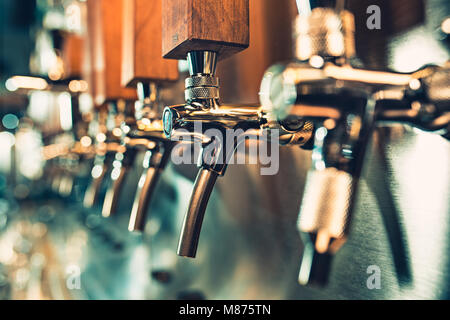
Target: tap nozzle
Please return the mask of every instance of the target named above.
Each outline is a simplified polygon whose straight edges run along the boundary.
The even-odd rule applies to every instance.
[[[102,217],[109,217],[117,212],[118,205],[120,196],[128,173],[132,166],[133,166],[137,151],[133,148],[127,148],[125,152],[122,153],[120,152],[116,154],[115,159],[113,163],[113,168],[111,171],[111,177],[112,183],[108,189],[105,196],[102,209]]]
[[[153,147],[147,150],[143,161],[143,166],[144,170],[141,175],[133,204],[128,227],[128,231],[144,231],[148,211],[151,200],[153,194],[160,176],[167,164],[170,157],[171,151],[174,145],[172,142],[168,141],[165,143],[154,144]]]
[[[198,174],[195,182],[193,192],[190,201],[188,211],[185,216],[179,240],[177,254],[186,257],[195,258],[199,241],[200,233],[206,208],[208,202],[218,176],[218,173],[207,169],[201,169]]]
[[[100,193],[105,179],[104,179],[110,169],[110,165],[109,160],[110,156],[108,155],[106,156],[96,156],[96,160],[93,167],[91,171],[92,180],[85,193],[83,201],[84,208],[92,208],[99,200]]]

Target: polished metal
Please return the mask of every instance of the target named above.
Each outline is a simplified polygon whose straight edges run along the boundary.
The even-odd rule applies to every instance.
[[[219,81],[214,76],[217,55],[211,52],[195,51],[188,53],[188,59],[191,76],[185,80],[185,104],[166,107],[163,113],[164,134],[170,139],[177,140],[189,138],[202,144],[202,151],[197,162],[200,169],[190,201],[188,211],[185,217],[178,246],[178,255],[195,258],[203,219],[209,198],[211,192],[218,176],[224,176],[228,164],[236,149],[247,138],[259,138],[266,132],[272,130],[280,130],[281,144],[291,144],[304,145],[312,135],[312,123],[308,122],[297,123],[295,128],[289,126],[288,120],[283,124],[273,115],[269,115],[259,106],[233,106],[219,105]],[[242,130],[241,134],[229,141],[208,135],[208,129],[218,129],[223,133],[227,130]],[[196,128],[196,124],[201,124],[201,132]],[[213,150],[212,152],[204,153],[206,149]]]
[[[122,192],[128,173],[131,169],[132,165],[133,166],[137,151],[135,148],[127,148],[124,152],[120,152],[116,153],[114,162],[113,163],[113,168],[111,171],[111,184],[105,195],[105,198],[103,202],[102,213],[102,217],[109,217],[114,214],[117,213],[119,200],[121,196]]]
[[[326,282],[328,276],[329,266],[326,266],[326,261],[320,261],[326,257],[327,262],[330,262],[332,255],[336,253],[344,243],[347,237],[349,226],[352,202],[355,186],[352,175],[346,172],[332,167],[329,167],[323,170],[313,170],[308,173],[307,180],[301,206],[298,227],[302,233],[302,237],[305,247],[299,274],[299,284],[317,283],[320,284]],[[319,269],[314,268],[313,264],[317,265]]]
[[[169,161],[175,142],[169,140],[163,133],[163,125],[160,117],[158,86],[154,83],[139,83],[138,90],[141,107],[140,112],[136,114],[136,125],[128,133],[124,141],[127,148],[138,148],[146,150],[146,154],[142,164],[143,170],[136,191],[128,225],[128,230],[142,232],[145,228],[151,200],[158,182],[162,173]]]
[[[324,58],[339,58],[337,57],[352,58],[355,54],[355,45],[354,41],[355,25],[353,14],[345,10],[338,12],[330,8],[319,8],[313,9],[310,15],[299,14],[295,23],[295,49],[296,57],[300,60],[307,60],[314,56],[318,56]]]
[[[158,181],[169,160],[172,146],[171,142],[166,144],[158,146],[156,145],[148,150],[143,161],[143,166],[144,170],[139,181],[129,221],[128,230],[131,231],[144,231],[147,215],[149,209],[150,201],[155,190]]]
[[[438,79],[435,92],[446,92],[448,73],[440,69],[428,68],[414,74],[402,74],[353,68],[350,64],[355,53],[353,16],[347,11],[336,11],[330,8],[314,8],[310,15],[300,15],[296,22],[297,61],[273,66],[266,73],[262,82],[260,95],[263,111],[272,110],[278,119],[288,119],[292,122],[311,121],[314,125],[312,167],[308,174],[298,220],[298,228],[305,245],[299,276],[300,284],[314,283],[323,285],[327,283],[332,257],[348,238],[359,178],[365,157],[365,151],[377,121],[408,123],[425,130],[435,131],[447,136],[450,120],[447,98],[443,98],[439,108],[428,93],[433,91],[430,79]],[[405,247],[396,216],[383,218],[387,230],[399,279],[409,275],[405,262]]]
[[[374,97],[377,102],[377,121],[381,123],[405,123],[424,130],[438,133],[450,140],[450,93],[449,95],[450,62],[442,67],[429,67],[414,73],[408,86],[387,90],[381,90],[375,93]]]
[[[83,210],[50,199],[41,209],[38,203],[32,219],[17,224],[16,234],[35,233],[43,227],[34,220],[54,211],[65,212],[48,225],[52,241],[45,249],[56,247],[55,255],[63,261],[75,258],[82,252],[83,284],[80,290],[70,290],[71,298],[116,299],[173,299],[189,296],[189,288],[194,287],[207,299],[220,299],[232,296],[238,299],[448,299],[450,278],[448,205],[449,175],[449,144],[438,135],[448,136],[448,75],[443,68],[426,68],[419,74],[397,74],[357,69],[341,63],[345,59],[313,56],[307,63],[293,62],[272,70],[269,92],[261,106],[244,107],[250,111],[230,114],[214,99],[169,108],[163,124],[147,115],[139,118],[123,141],[125,147],[151,150],[165,138],[162,127],[172,139],[180,135],[179,128],[191,128],[195,117],[207,127],[232,128],[240,122],[249,120],[255,128],[244,131],[259,137],[263,130],[279,129],[281,144],[293,145],[298,140],[303,149],[314,141],[313,152],[294,148],[283,148],[280,173],[269,179],[258,176],[252,166],[239,166],[229,170],[219,192],[212,193],[216,172],[205,168],[199,172],[191,202],[207,203],[204,198],[210,196],[210,214],[203,224],[202,244],[198,249],[199,260],[176,259],[171,252],[176,245],[177,229],[183,218],[179,213],[188,201],[185,192],[192,182],[171,169],[161,183],[162,192],[153,199],[154,213],[148,229],[152,241],[137,241],[122,230],[121,224],[104,221],[100,224]],[[335,157],[332,152],[336,145],[346,147],[341,134],[333,134],[349,116],[347,109],[335,101],[349,92],[374,100],[374,129],[369,140],[361,174],[357,176],[331,165],[320,171],[322,159],[327,165]],[[204,211],[193,205],[185,218],[190,226],[178,254],[193,257],[197,248]],[[43,174],[53,183],[56,194],[63,195],[69,189],[72,173],[62,154],[49,161],[52,174]],[[367,286],[372,266],[381,268],[381,290],[372,290]],[[95,156],[95,149],[82,147],[78,141],[68,153]],[[186,81],[190,86],[216,86],[214,77]],[[312,152],[316,159],[308,173],[303,201],[299,201]],[[330,284],[320,290],[297,285],[296,276],[301,283]],[[207,136],[192,133],[191,137],[207,145],[214,142]],[[122,197],[133,199],[134,186],[122,189]],[[299,237],[295,224],[299,205],[302,211],[297,224],[304,230]],[[321,92],[327,98],[320,102],[307,100]],[[356,198],[353,210],[345,209],[354,193]],[[18,217],[11,213],[8,223],[12,225]],[[106,148],[98,145],[96,153],[104,153]],[[21,242],[10,242],[19,251]],[[136,167],[132,169],[138,177],[141,169]],[[303,258],[300,262],[297,256],[301,249]],[[211,111],[211,106],[217,107],[217,114]],[[29,254],[40,251],[38,245]],[[50,271],[55,265],[47,262]],[[153,278],[148,282],[149,269]],[[147,86],[145,96],[152,90]],[[380,128],[385,123],[393,126]],[[31,221],[33,228],[26,227]]]
[[[93,208],[101,200],[99,199],[102,187],[104,186],[105,178],[110,170],[112,165],[113,158],[113,154],[111,152],[104,155],[97,155],[91,172],[92,180],[84,195],[83,204],[85,208]]]
[[[199,241],[200,233],[206,208],[208,202],[218,176],[218,173],[207,169],[201,169],[198,174],[195,182],[193,191],[190,200],[188,211],[185,216],[179,240],[177,252],[178,256],[190,257],[192,258],[196,256],[197,249]]]
[[[189,66],[189,72],[191,76],[199,75],[203,75],[214,76],[216,70],[217,60],[217,53],[212,51],[205,51],[200,50],[196,51],[192,51],[188,52],[187,57],[188,62]]]
[[[210,106],[215,106],[214,101],[219,100],[219,80],[214,76],[215,74],[217,59],[217,53],[210,51],[193,51],[188,53],[187,58],[190,76],[185,81],[185,100],[189,103],[195,101],[210,101]]]

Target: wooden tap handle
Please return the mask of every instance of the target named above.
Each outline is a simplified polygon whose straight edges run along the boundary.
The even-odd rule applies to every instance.
[[[128,100],[137,100],[136,90],[125,88],[121,85],[122,42],[122,34],[123,4],[122,0],[88,0],[87,5],[88,12],[88,27],[89,31],[88,35],[92,42],[92,49],[91,56],[94,75],[95,89],[95,104],[100,105],[105,102],[112,101],[116,101],[121,99]]]
[[[218,53],[220,60],[247,48],[249,44],[249,0],[163,0],[162,15],[162,25],[163,39],[162,44],[164,57],[174,59],[186,59],[186,56],[189,51],[202,50],[214,51]]]
[[[135,87],[137,82],[151,82],[162,83],[178,80],[178,66],[176,61],[167,60],[162,58],[162,0],[123,0],[123,31],[122,35],[123,39],[122,54],[122,85],[126,86]]]
[[[64,67],[64,77],[67,79],[78,79],[82,77],[82,65],[83,43],[83,39],[80,35],[74,34],[66,34],[62,52],[62,56]]]

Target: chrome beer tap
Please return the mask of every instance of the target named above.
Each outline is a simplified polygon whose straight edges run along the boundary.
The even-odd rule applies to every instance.
[[[174,142],[169,140],[164,135],[162,122],[160,116],[159,105],[158,88],[156,84],[152,82],[147,83],[139,82],[137,86],[139,101],[140,99],[140,110],[137,110],[137,119],[136,126],[130,130],[125,141],[127,147],[143,147],[146,151],[142,165],[143,171],[139,180],[138,186],[132,208],[128,227],[129,231],[144,231],[148,211],[151,199],[161,174],[169,161]]]
[[[126,102],[121,100],[117,104],[117,111],[120,115],[115,127],[112,132],[115,137],[120,139],[120,147],[114,157],[110,176],[111,182],[109,187],[106,192],[102,208],[102,217],[109,217],[114,214],[115,214],[118,208],[119,199],[128,173],[134,164],[138,149],[132,146],[127,146],[125,132],[129,131],[131,127],[135,126],[134,109],[134,105],[129,101]]]
[[[234,145],[231,152],[226,150],[227,142],[220,138],[206,135],[207,129],[215,128],[222,132],[228,129],[259,129],[262,123],[261,112],[258,107],[245,109],[241,107],[223,107],[219,105],[219,82],[215,75],[217,59],[217,53],[210,51],[190,51],[187,56],[190,76],[185,81],[185,96],[186,104],[169,107],[165,108],[163,115],[164,133],[169,138],[174,138],[177,134],[177,129],[185,129],[192,132],[196,122],[202,124],[201,132],[193,132],[193,136],[202,143],[202,152],[210,148],[208,154],[201,152],[198,164],[200,169],[195,182],[188,210],[185,216],[181,233],[177,252],[179,256],[195,257],[199,240],[200,232],[207,204],[218,176],[223,175],[226,169],[227,161],[234,151]]]
[[[327,282],[333,255],[342,247],[348,235],[360,176],[366,149],[377,121],[386,120],[410,123],[429,130],[448,128],[449,116],[446,110],[436,108],[431,112],[419,106],[417,100],[409,100],[407,92],[422,86],[416,75],[374,71],[355,68],[351,65],[355,57],[354,34],[354,19],[351,13],[343,9],[342,0],[336,9],[320,7],[301,13],[295,23],[296,61],[272,66],[265,74],[261,89],[261,101],[264,108],[273,110],[279,119],[293,119],[311,121],[314,125],[314,133],[312,141],[312,167],[308,173],[298,221],[298,228],[304,243],[304,249],[299,275],[299,284],[315,283],[321,285]],[[402,232],[400,227],[391,225],[399,220],[389,217],[384,219],[393,252],[399,253],[394,255],[394,260],[404,259],[406,255],[402,237],[396,233]],[[394,261],[400,278],[403,271],[408,278],[409,271],[404,262]],[[396,99],[389,98],[393,92]],[[415,96],[420,97],[416,89]]]
[[[408,86],[392,89],[380,90],[373,95],[376,102],[376,120],[380,123],[405,123],[425,131],[429,131],[442,135],[445,139],[450,139],[450,96],[449,92],[450,84],[450,62],[446,62],[443,66],[429,66],[411,74],[411,80]]]
[[[263,132],[270,132],[276,128],[280,133],[280,142],[286,144],[302,144],[308,141],[313,129],[308,122],[303,121],[292,123],[285,122],[285,126],[275,120],[258,105],[252,106],[228,106],[219,104],[219,82],[215,75],[217,53],[210,51],[192,51],[187,54],[190,75],[185,82],[185,96],[186,104],[166,107],[163,114],[164,132],[168,138],[184,140],[189,135],[193,141],[200,142],[202,147],[198,160],[199,172],[196,178],[188,209],[184,220],[177,251],[179,256],[195,257],[198,245],[201,227],[208,202],[217,178],[224,175],[228,164],[238,146],[248,138],[258,138],[263,136]],[[228,130],[234,130],[232,137],[225,132]],[[201,128],[197,129],[199,123]]]
[[[106,121],[108,111],[105,109],[101,109],[98,113],[99,120],[98,121],[99,125],[98,132],[95,139],[96,141],[95,150],[96,154],[91,172],[91,176],[92,180],[85,193],[83,201],[84,208],[92,208],[99,203],[101,194],[105,184],[105,179],[110,171],[112,170],[113,163],[116,153],[123,152],[123,146],[120,145],[120,140],[112,134],[112,132],[107,130]]]

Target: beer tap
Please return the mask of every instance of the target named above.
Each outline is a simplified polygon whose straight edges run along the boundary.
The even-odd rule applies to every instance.
[[[96,137],[98,143],[97,154],[92,172],[92,182],[85,194],[84,203],[85,207],[91,207],[100,200],[99,196],[105,183],[105,178],[109,175],[112,181],[105,195],[106,204],[102,206],[102,214],[107,216],[114,211],[126,173],[133,161],[134,155],[131,151],[127,153],[122,141],[123,134],[121,128],[123,120],[130,112],[131,102],[135,101],[136,97],[135,91],[121,86],[121,44],[122,24],[121,13],[123,4],[121,0],[106,1],[104,0],[98,1],[88,0],[87,5],[87,23],[89,47],[89,56],[92,68],[93,100],[99,111],[99,131]]]
[[[390,88],[378,91],[373,95],[376,102],[376,120],[380,123],[405,123],[425,131],[429,131],[442,135],[445,139],[450,139],[450,95],[448,92],[450,85],[450,62],[448,61],[442,66],[428,66],[416,72],[411,75],[412,80],[408,86],[396,88],[394,89]]]
[[[174,142],[166,138],[163,133],[163,128],[161,120],[155,117],[160,114],[158,110],[157,85],[153,82],[146,84],[140,82],[137,86],[141,102],[143,109],[147,109],[143,116],[137,122],[137,127],[131,130],[126,139],[126,143],[128,147],[142,147],[146,150],[144,158],[142,163],[143,171],[139,180],[130,216],[128,231],[143,231],[144,229],[151,199],[158,181],[170,158],[171,152],[174,146]]]
[[[217,56],[217,52],[207,51],[192,51],[187,53],[190,72],[190,77],[186,79],[186,87],[185,96],[187,104],[169,107],[164,110],[163,120],[164,126],[164,133],[170,138],[175,138],[178,133],[177,129],[186,129],[193,132],[193,137],[202,142],[202,152],[199,158],[199,164],[200,169],[196,179],[188,210],[184,220],[178,248],[178,255],[189,257],[195,257],[202,223],[208,201],[216,181],[218,177],[224,175],[228,162],[233,154],[238,142],[238,136],[232,141],[224,141],[226,129],[259,129],[262,123],[262,116],[258,106],[254,107],[232,107],[220,106],[218,102],[219,96],[218,79],[214,77]],[[223,134],[215,136],[208,135],[208,129],[217,129]],[[195,124],[202,122],[201,132],[195,131]]]
[[[184,219],[177,251],[178,255],[192,258],[196,256],[201,228],[208,201],[218,177],[224,175],[228,164],[236,149],[247,138],[262,137],[264,130],[281,129],[284,142],[302,144],[305,139],[302,135],[308,136],[311,132],[303,122],[292,130],[284,128],[264,112],[259,105],[235,106],[228,106],[219,104],[219,80],[215,75],[217,61],[248,47],[248,1],[223,2],[219,1],[209,1],[205,4],[200,1],[189,3],[187,10],[182,12],[180,17],[175,9],[183,5],[177,0],[164,1],[163,12],[163,52],[166,58],[187,58],[189,69],[189,76],[185,81],[185,104],[166,107],[163,114],[164,133],[168,138],[179,140],[189,137],[193,141],[200,142],[202,147],[198,160],[199,171],[195,181],[188,209]],[[192,28],[185,29],[185,25],[181,25],[178,21],[186,21]],[[199,12],[200,16],[191,16],[189,12]],[[234,130],[234,135],[228,135],[226,130]],[[221,21],[221,25],[214,28],[217,21]],[[226,19],[221,19],[222,15],[228,15]],[[218,20],[211,20],[212,15]],[[208,29],[208,34],[201,32]]]
[[[448,109],[430,112],[418,105],[418,101],[406,98],[411,88],[421,88],[421,83],[416,77],[426,71],[413,75],[360,69],[352,66],[355,56],[353,15],[344,9],[343,1],[338,1],[336,8],[320,7],[311,8],[308,1],[298,1],[300,13],[295,23],[296,61],[272,66],[266,73],[262,82],[260,98],[264,108],[273,110],[279,119],[292,119],[310,121],[314,124],[314,133],[309,145],[312,145],[312,167],[308,173],[298,221],[298,228],[304,243],[304,249],[299,275],[299,284],[315,283],[323,286],[327,281],[333,256],[345,242],[349,232],[359,179],[364,162],[366,148],[378,120],[388,120],[409,123],[430,130],[448,128],[449,118]],[[401,227],[389,225],[398,222],[396,218],[384,219],[393,252],[400,252],[393,257],[400,278],[403,270],[409,278],[405,263],[396,260],[406,257],[402,236],[396,233],[401,232]]]
[[[121,85],[124,87],[137,89],[138,102],[136,110],[127,107],[126,116],[121,126],[123,132],[122,143],[124,150],[121,171],[110,190],[104,204],[102,214],[106,217],[114,212],[120,192],[120,187],[124,182],[126,173],[134,161],[136,154],[143,148],[146,152],[143,162],[143,172],[140,179],[132,208],[128,230],[133,231],[143,231],[145,224],[146,216],[152,195],[160,175],[167,163],[174,143],[163,136],[160,114],[159,88],[178,79],[177,62],[164,60],[161,56],[161,0],[153,1],[134,0],[121,2],[122,10],[117,11],[121,16],[115,20],[122,20],[121,41],[121,47],[117,48],[121,53]]]
[[[90,184],[86,190],[83,201],[84,208],[92,208],[98,204],[101,199],[101,195],[106,183],[106,178],[113,168],[113,163],[117,153],[119,153],[123,151],[120,141],[113,135],[111,131],[108,132],[106,123],[108,116],[107,106],[106,105],[101,108],[97,114],[98,118],[98,123],[99,129],[96,138],[95,153],[96,153],[91,172],[91,177],[92,179]]]
[[[111,182],[109,187],[106,192],[102,208],[102,217],[108,217],[116,213],[118,208],[119,200],[128,172],[129,172],[134,164],[137,152],[136,148],[127,148],[124,142],[124,129],[125,131],[134,124],[134,107],[131,101],[126,102],[122,100],[115,105],[118,107],[117,111],[120,115],[117,119],[113,133],[118,138],[118,142],[120,145],[120,149],[114,154],[113,167],[110,173]]]
[[[187,5],[186,11],[181,12],[182,16],[177,16],[179,8],[185,6],[179,1],[164,1],[163,10],[163,53],[166,58],[188,59],[190,76],[185,81],[186,88],[185,95],[186,104],[165,108],[163,115],[164,132],[167,137],[173,139],[179,129],[183,128],[194,132],[194,122],[200,122],[207,127],[214,127],[220,130],[237,127],[241,123],[258,129],[260,124],[258,111],[252,111],[234,108],[228,111],[218,105],[219,93],[219,82],[215,75],[216,66],[219,55],[228,55],[248,47],[248,1],[235,1],[236,11],[232,11],[231,2],[223,3],[219,1],[209,1],[203,5],[200,1],[193,1]],[[202,142],[212,147],[211,157],[199,157],[200,169],[196,179],[188,210],[184,220],[177,251],[179,256],[195,257],[199,239],[201,226],[208,201],[218,176],[224,174],[226,166],[224,146],[225,141],[206,136],[203,131],[195,133]],[[236,18],[225,19],[217,21],[227,21],[221,26],[214,26],[217,22],[210,18],[209,11],[214,11],[214,16],[229,14]],[[204,9],[201,16],[197,17],[191,16],[189,12],[201,12],[200,8]],[[201,29],[211,29],[211,35],[201,34]],[[181,25],[178,21],[184,21],[188,24]],[[221,28],[227,32],[219,34]],[[232,29],[240,31],[233,34]],[[185,27],[192,24],[193,28]],[[240,121],[246,118],[250,121]],[[197,32],[200,34],[188,34]]]
[[[60,126],[50,142],[47,136],[45,150],[45,160],[53,160],[47,164],[47,168],[51,166],[52,170],[50,177],[52,189],[56,194],[66,197],[71,195],[77,173],[76,167],[83,155],[72,151],[81,134],[86,128],[86,124],[81,117],[79,105],[79,97],[86,89],[86,82],[82,80],[82,61],[80,53],[83,45],[83,39],[77,30],[71,29],[66,26],[62,27],[61,26],[57,29],[46,30],[51,37],[52,53],[56,58],[54,62],[46,68],[40,67],[48,76],[46,90],[50,90],[54,94],[58,95],[62,98],[57,100],[58,106],[60,113]],[[43,54],[37,46],[35,54],[38,56]],[[59,13],[61,9],[56,5],[53,9]],[[74,2],[66,5],[77,6]],[[73,20],[75,25],[81,22]],[[40,32],[45,32],[45,22],[44,29]],[[32,68],[38,68],[37,64]]]

